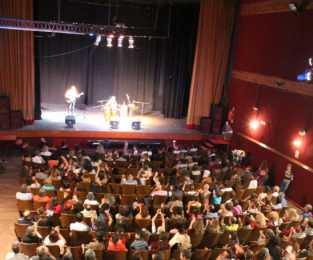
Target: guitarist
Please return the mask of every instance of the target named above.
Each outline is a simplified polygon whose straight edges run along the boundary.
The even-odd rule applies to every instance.
[[[75,111],[76,99],[85,94],[83,92],[79,93],[78,94],[76,87],[74,85],[70,87],[70,88],[66,90],[65,95],[65,100],[67,104],[68,102],[68,113],[72,115],[73,115]]]

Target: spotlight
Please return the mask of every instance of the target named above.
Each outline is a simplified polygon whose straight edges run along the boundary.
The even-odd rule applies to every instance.
[[[119,128],[119,121],[115,120],[111,120],[110,123],[110,125],[111,129],[115,129],[115,130]]]
[[[113,47],[113,44],[112,44],[114,36],[111,34],[109,35],[108,35],[106,39],[107,41],[107,45],[106,46],[110,48]]]
[[[129,49],[133,49],[134,47],[134,38],[131,36],[129,36],[128,39],[129,46],[128,47]]]
[[[119,48],[123,47],[123,43],[124,37],[125,36],[121,35],[118,37],[118,41],[117,45]]]
[[[65,123],[67,128],[73,128],[74,124],[75,126],[76,120],[74,115],[67,115],[65,118]]]
[[[135,130],[140,130],[141,128],[141,121],[133,121],[132,124],[132,129]]]
[[[100,43],[102,39],[101,35],[97,35],[96,39],[94,43],[95,46],[99,46]]]

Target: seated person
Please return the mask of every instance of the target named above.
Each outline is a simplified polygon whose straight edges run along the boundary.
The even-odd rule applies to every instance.
[[[24,237],[22,238],[22,242],[25,243],[40,243],[42,242],[42,238],[40,234],[37,229],[37,225],[36,223],[32,226],[28,226],[25,233]]]
[[[112,251],[127,252],[126,244],[124,240],[120,239],[119,235],[117,233],[113,233],[109,240],[107,249],[108,251]]]
[[[126,180],[124,179],[122,179],[121,184],[132,185],[137,185],[138,183],[139,182],[135,179],[133,178],[135,177],[131,174],[128,175]]]
[[[52,229],[49,235],[45,237],[44,241],[43,242],[44,245],[48,246],[52,245],[51,246],[55,245],[59,246],[60,250],[60,254],[61,252],[62,256],[65,250],[66,241],[62,235],[61,234],[58,227],[57,227],[53,229]]]
[[[50,253],[49,249],[45,246],[39,246],[36,251],[36,255],[31,258],[31,260],[56,260],[56,258]]]
[[[16,199],[18,200],[31,201],[33,197],[32,193],[29,191],[26,184],[22,184],[24,185],[21,185],[20,192],[19,190],[16,194]]]
[[[29,259],[28,256],[24,255],[25,254],[20,253],[19,242],[17,241],[12,244],[11,251],[6,254],[5,259],[6,260],[25,260]]]
[[[28,210],[27,210],[23,212],[23,216],[18,219],[18,223],[20,224],[24,224],[31,225],[33,224],[33,219],[31,215],[31,212]]]
[[[130,248],[133,250],[148,250],[148,243],[143,239],[142,234],[141,232],[137,232],[135,235],[135,240],[131,243]]]
[[[44,202],[48,203],[49,202],[51,198],[50,197],[46,195],[46,191],[44,189],[40,189],[38,195],[34,195],[33,197],[33,201],[36,202]]]
[[[77,221],[75,222],[70,224],[70,231],[89,231],[90,229],[89,227],[84,221],[83,215],[80,213],[79,213],[75,216],[77,217]]]

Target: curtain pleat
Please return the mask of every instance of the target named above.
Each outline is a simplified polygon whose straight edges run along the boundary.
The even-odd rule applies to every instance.
[[[29,32],[10,30],[0,30],[0,95],[7,95],[10,97],[11,107],[12,110],[22,110],[25,119],[30,121],[34,119],[34,48],[33,33]],[[0,0],[0,16],[5,17],[29,19],[33,18],[33,0]]]
[[[189,100],[189,104],[187,118],[187,125],[192,126],[199,125],[200,118],[203,116],[208,116],[210,112],[210,108],[211,104],[219,104],[222,94],[226,71],[231,40],[231,34],[234,17],[235,6],[236,0],[202,0],[200,6],[200,13],[198,27],[198,32],[192,79]]]

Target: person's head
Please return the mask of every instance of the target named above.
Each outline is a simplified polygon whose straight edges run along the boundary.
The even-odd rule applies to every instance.
[[[162,260],[162,256],[158,253],[154,253],[151,255],[151,259],[154,260]]]
[[[34,235],[35,230],[34,232],[34,226],[28,226],[26,229],[25,235],[28,236],[30,236]]]
[[[180,254],[180,260],[190,260],[191,258],[191,251],[189,250],[182,250]]]
[[[142,207],[141,211],[141,215],[144,219],[145,218],[149,216],[149,212],[147,208],[148,207]]]
[[[119,240],[119,235],[117,233],[113,233],[112,236],[112,241],[115,245]]]
[[[14,254],[18,254],[20,250],[19,246],[19,242],[17,241],[13,242],[13,243],[11,247],[11,249]]]
[[[36,252],[39,257],[43,257],[49,254],[49,249],[45,246],[39,246],[36,250]]]
[[[307,214],[307,212],[311,212],[312,210],[312,205],[310,204],[306,204],[304,208],[304,210]]]
[[[81,213],[77,213],[76,216],[77,222],[82,222],[84,218],[82,214]]]
[[[89,249],[85,252],[84,256],[85,260],[96,260],[96,255],[94,251],[95,250]]]
[[[62,260],[73,260],[73,256],[70,250],[67,250],[63,256]]]
[[[134,179],[133,175],[131,174],[130,173],[127,177],[127,179],[131,181],[132,180]]]
[[[24,185],[21,185],[20,190],[21,193],[27,193],[28,191],[27,185],[26,184],[22,184]]]
[[[59,239],[59,235],[57,231],[55,230],[51,230],[50,234],[49,235],[49,240],[53,243],[57,242]]]
[[[87,196],[86,197],[87,200],[95,200],[95,196],[94,196],[93,192],[88,192]]]

